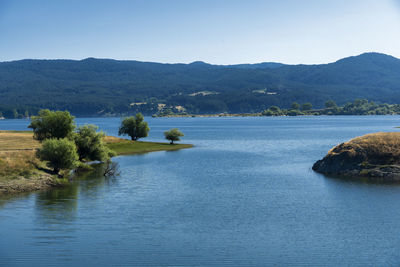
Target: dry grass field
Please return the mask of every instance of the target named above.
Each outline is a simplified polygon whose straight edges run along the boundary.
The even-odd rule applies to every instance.
[[[342,153],[346,152],[350,157],[361,156],[365,158],[368,162],[373,163],[378,163],[385,162],[388,164],[400,164],[400,132],[377,132],[379,133],[374,133],[355,138],[336,147],[332,149],[328,152],[328,155],[334,155],[338,153]]]
[[[0,151],[12,151],[29,150],[33,150],[39,147],[40,143],[36,140],[33,139],[33,133],[29,131],[0,131]]]
[[[35,157],[36,148],[40,147],[40,143],[33,139],[33,133],[28,131],[0,131],[0,195],[4,194],[24,192],[45,189],[51,186],[57,185],[57,183],[50,174],[38,169],[38,167],[42,168],[46,165]]]
[[[35,156],[35,150],[40,146],[39,142],[33,139],[33,132],[5,131],[0,131],[0,181],[15,179],[21,176],[26,177],[33,175],[38,172],[36,167],[41,163]]]
[[[8,180],[17,178],[21,176],[26,177],[37,173],[37,166],[41,163],[35,156],[35,151],[31,150],[29,151],[24,150],[20,151],[0,151],[0,180]]]

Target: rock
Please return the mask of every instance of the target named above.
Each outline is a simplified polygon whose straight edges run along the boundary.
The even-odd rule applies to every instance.
[[[370,134],[355,138],[347,142],[340,144],[329,151],[327,155],[322,160],[318,160],[311,169],[324,174],[347,177],[367,179],[376,182],[390,182],[388,183],[400,182],[400,132],[392,133],[378,133]]]

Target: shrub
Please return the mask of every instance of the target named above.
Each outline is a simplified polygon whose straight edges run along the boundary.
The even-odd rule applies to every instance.
[[[84,160],[84,159],[92,161],[101,161],[103,162],[108,160],[112,154],[108,148],[104,145],[103,140],[104,136],[105,136],[103,132],[96,132],[98,127],[94,125],[86,125],[78,128],[74,136],[74,140],[76,145],[79,158],[80,161]]]
[[[42,160],[48,161],[47,165],[53,168],[55,173],[58,174],[61,169],[69,169],[73,168],[77,166],[78,156],[76,147],[74,142],[65,138],[61,139],[48,139],[43,142],[42,146],[37,153],[38,157]]]
[[[68,111],[51,111],[47,109],[42,109],[44,110],[40,110],[38,116],[33,116],[30,124],[27,128],[32,128],[34,133],[34,138],[38,140],[43,140],[53,138],[61,139],[62,138],[70,137],[74,129],[75,129],[74,118]]]

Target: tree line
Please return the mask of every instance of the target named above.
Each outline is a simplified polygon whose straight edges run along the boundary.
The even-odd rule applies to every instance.
[[[272,106],[260,113],[265,116],[287,116],[310,115],[393,115],[400,114],[400,104],[378,104],[374,102],[363,99],[358,99],[353,102],[349,102],[342,106],[338,106],[334,101],[330,100],[325,102],[325,107],[320,109],[314,109],[311,103],[305,103],[301,105],[294,101],[289,109],[282,109],[276,106]]]

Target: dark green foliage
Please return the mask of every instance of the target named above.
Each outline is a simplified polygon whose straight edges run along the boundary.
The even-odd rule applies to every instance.
[[[29,127],[34,130],[34,138],[43,141],[42,146],[37,152],[37,155],[41,160],[48,161],[48,166],[52,167],[57,175],[61,169],[71,169],[77,166],[81,171],[90,169],[90,167],[81,162],[80,164],[77,160],[84,161],[109,161],[110,157],[114,156],[115,152],[112,151],[103,143],[104,133],[100,132],[96,132],[99,127],[92,125],[87,125],[79,127],[75,133],[73,131],[76,126],[74,122],[74,117],[67,111],[51,111],[47,110],[40,110],[38,116],[34,116]]]
[[[379,104],[379,105],[373,102],[369,102],[368,100],[363,99],[359,99],[355,101],[353,102],[355,103],[348,103],[338,110],[338,113],[342,115],[379,115],[394,114],[398,114],[400,110],[400,105]]]
[[[121,135],[126,135],[130,136],[132,140],[138,140],[139,138],[143,138],[148,136],[148,133],[150,129],[148,126],[147,122],[144,122],[144,118],[142,114],[140,113],[139,113],[134,116],[126,118],[122,121],[118,134]]]
[[[164,135],[166,139],[170,141],[170,144],[173,144],[175,140],[176,141],[180,141],[180,137],[183,137],[184,135],[183,133],[176,128],[174,128],[164,132]]]
[[[301,106],[301,110],[304,111],[308,111],[312,109],[312,104],[310,103],[305,103]]]
[[[102,141],[104,136],[105,136],[103,132],[96,132],[98,129],[98,127],[94,125],[86,125],[78,128],[74,136],[74,139],[79,157],[79,160],[100,161],[104,162],[110,159],[111,153],[109,149],[105,145]]]
[[[358,98],[364,98],[382,103],[400,103],[400,60],[383,54],[369,53],[354,57],[346,58],[333,63],[321,65],[295,65],[267,64],[230,66],[221,66],[206,64],[165,64],[97,59],[87,59],[79,61],[67,60],[25,60],[0,63],[0,110],[6,118],[24,117],[27,110],[29,115],[36,114],[39,109],[44,107],[52,109],[67,110],[78,116],[120,114],[126,116],[140,112],[149,115],[159,112],[157,103],[163,103],[169,106],[183,105],[189,113],[228,113],[259,112],[273,105],[288,109],[294,101],[301,103],[310,102],[315,108],[322,108],[326,100],[332,100],[341,105]],[[190,95],[202,91],[216,92],[211,95]],[[254,92],[266,89],[269,94]],[[142,105],[129,105],[136,102],[147,103]]]
[[[301,110],[295,109],[290,109],[292,110],[283,111],[284,114],[290,116],[296,116],[305,115],[305,113],[300,111]]]
[[[278,116],[285,115],[279,107],[275,106],[272,106],[268,109],[263,111],[262,114],[262,115],[267,116]]]
[[[73,141],[64,138],[62,139],[48,139],[44,141],[41,148],[37,152],[38,157],[42,160],[48,161],[48,166],[53,168],[55,173],[58,174],[61,169],[71,169],[77,166],[78,160],[78,156],[75,144]]]
[[[295,110],[299,110],[301,106],[299,106],[301,105],[296,102],[293,102],[291,106],[291,109]]]
[[[34,134],[34,138],[38,140],[42,140],[52,138],[56,138],[58,139],[63,138],[70,137],[75,127],[74,118],[68,111],[51,111],[47,109],[43,109],[45,110],[40,110],[38,116],[33,116],[31,119],[31,124],[27,127],[33,129]]]
[[[307,115],[385,115],[400,114],[400,104],[394,104],[391,105],[387,104],[377,104],[364,99],[357,99],[352,103],[348,103],[341,107],[336,106],[335,102],[329,102],[329,101],[325,104],[327,107],[323,109],[311,109],[300,111],[291,109],[287,110],[276,107],[271,107],[268,109],[263,111],[261,115],[268,116],[277,116],[286,115],[290,116]]]
[[[329,100],[325,102],[325,107],[328,108],[337,108],[337,107],[336,103],[332,100]]]

